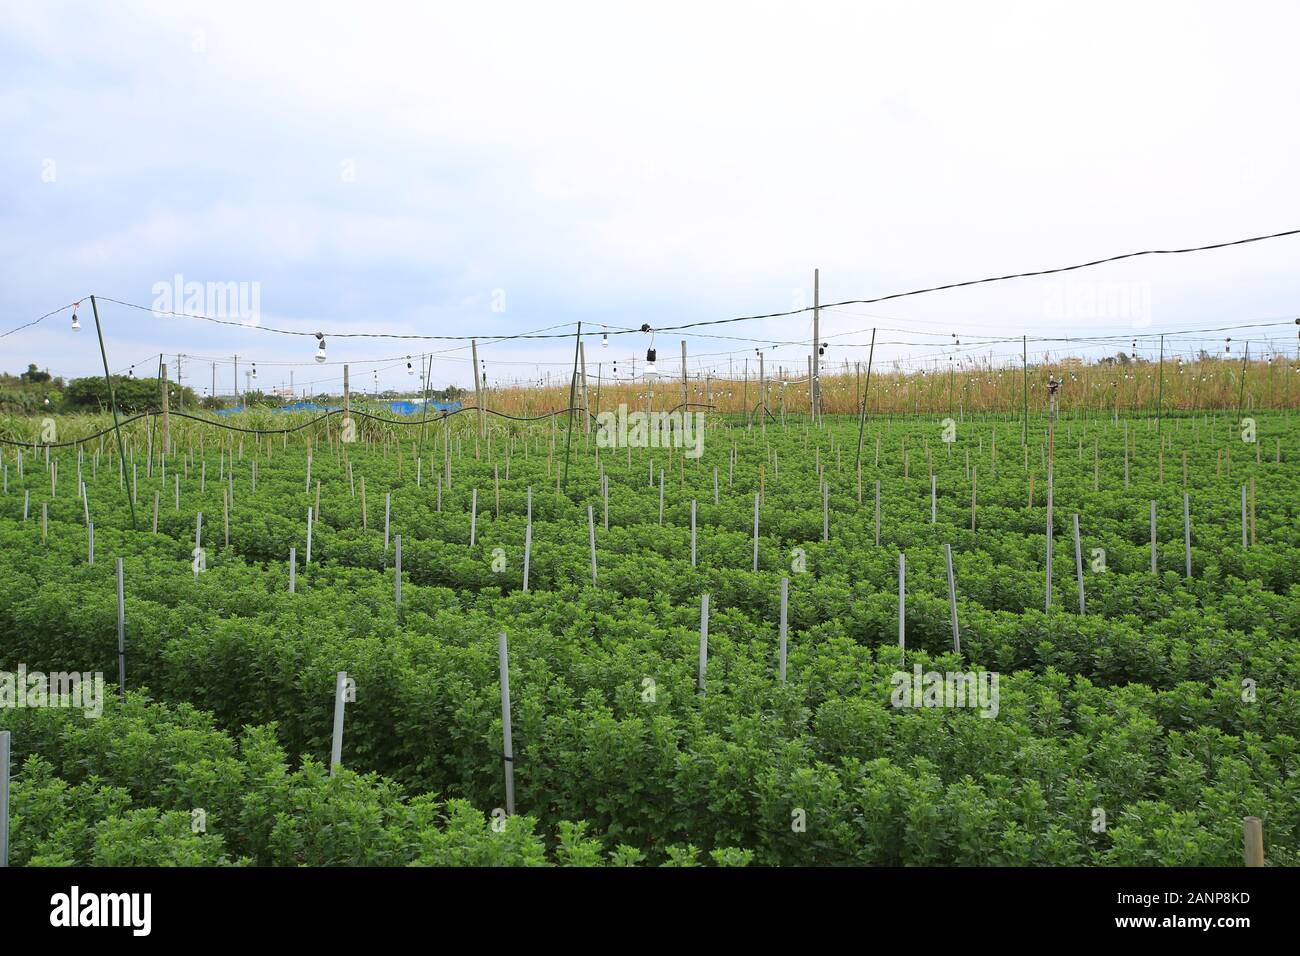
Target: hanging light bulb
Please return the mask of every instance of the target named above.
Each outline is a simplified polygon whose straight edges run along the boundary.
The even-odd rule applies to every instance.
[[[257,374],[256,363],[252,363],[251,377],[256,380]]]
[[[648,347],[646,355],[646,364],[645,375],[657,375],[656,358],[656,350]]]
[[[80,303],[79,302],[74,303],[72,317],[72,331],[77,332],[82,328],[76,311]]]
[[[318,349],[315,355],[315,361],[318,363],[324,363],[326,360],[326,342],[323,333],[317,332],[315,336],[318,342]]]
[[[602,348],[608,348],[609,346],[608,332],[602,333]]]
[[[134,366],[131,366],[128,372],[128,377],[130,378],[134,378]]]
[[[413,376],[414,372],[411,360],[411,356],[408,355],[406,365],[408,371],[408,375]]]

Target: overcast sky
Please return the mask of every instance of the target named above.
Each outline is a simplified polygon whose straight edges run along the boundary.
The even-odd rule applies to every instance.
[[[865,298],[946,282],[1055,266],[1134,250],[1195,245],[1300,227],[1296,182],[1299,7],[1292,3],[597,3],[36,3],[0,1],[0,333],[92,292],[154,309],[175,283],[239,283],[262,328],[498,336],[538,329],[658,326],[799,308],[812,302],[812,269],[820,267],[822,301]],[[1289,320],[1300,307],[1300,236],[1222,251],[1136,260],[1097,269],[822,312],[829,360],[864,360],[872,326],[882,342],[948,342],[1001,335],[1099,335]],[[315,341],[100,303],[112,369],[154,375],[159,353],[184,353],[187,384],[233,388],[232,354],[259,364],[259,385],[299,384],[338,378],[338,365],[314,365]],[[354,387],[408,387],[404,355],[435,351],[434,384],[472,382],[467,353],[458,343],[327,338],[330,362],[351,362]],[[76,336],[68,312],[0,340],[0,370],[19,371],[31,361],[72,376],[101,370],[87,301]],[[489,380],[565,376],[573,339],[484,346]],[[811,338],[811,316],[716,327],[714,334],[796,343]],[[754,361],[758,343],[691,335],[691,368]],[[588,364],[643,365],[646,335],[588,341]],[[876,358],[945,364],[953,349],[883,345]],[[1238,333],[1233,342],[1271,343],[1296,355],[1296,327]],[[787,343],[768,352],[771,365],[803,369],[808,348]],[[682,335],[665,332],[655,345],[675,369]],[[1031,357],[1099,351],[1031,344]],[[1020,349],[1003,343],[973,350],[998,359]]]

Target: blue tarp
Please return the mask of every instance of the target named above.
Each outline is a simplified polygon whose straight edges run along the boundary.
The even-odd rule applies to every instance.
[[[396,414],[407,415],[415,414],[421,411],[422,405],[418,403],[406,401],[387,402],[390,411]],[[448,403],[444,402],[430,401],[429,406],[430,411],[457,411],[461,406],[461,402],[454,402]]]
[[[334,411],[342,407],[328,407],[309,402],[300,402],[295,404],[268,409],[274,413],[293,412],[311,412]],[[217,409],[216,415],[227,416],[241,413],[247,410],[241,407]]]

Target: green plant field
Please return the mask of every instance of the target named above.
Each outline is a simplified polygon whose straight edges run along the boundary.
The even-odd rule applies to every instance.
[[[65,709],[0,707],[0,727],[14,732],[12,854],[15,864],[495,864],[1240,865],[1243,816],[1262,817],[1269,863],[1295,864],[1300,811],[1300,425],[1290,412],[1255,412],[1253,442],[1233,412],[1131,418],[1110,413],[1022,423],[1013,416],[868,417],[859,471],[856,417],[766,424],[711,418],[698,460],[667,448],[601,448],[580,423],[489,421],[490,439],[477,439],[471,413],[411,427],[364,423],[357,443],[339,441],[339,418],[291,434],[258,437],[176,419],[164,477],[157,420],[134,421],[122,470],[112,432],[81,445],[87,503],[77,496],[78,448],[46,449],[5,447],[0,527],[0,670],[103,672],[109,698],[99,719]],[[996,674],[998,708],[894,706],[895,674],[922,671]],[[498,833],[490,815],[505,802],[497,633],[508,635],[517,814]],[[347,704],[342,773],[328,775],[336,672],[356,680],[356,700]],[[115,558],[124,559],[128,701],[118,703]],[[777,675],[781,579],[789,580],[788,674]],[[943,545],[951,545],[961,650],[954,650]],[[1048,458],[1053,461],[1053,584],[1047,597]],[[703,692],[697,687],[702,596],[711,601]],[[899,552],[906,555],[905,647],[899,648]],[[1086,613],[1080,613],[1072,516],[1078,515]],[[402,607],[395,605],[395,535],[402,535]],[[532,526],[528,592],[522,589],[529,488]],[[1183,494],[1191,515],[1191,574],[1185,575]],[[598,579],[592,583],[587,506],[592,506]],[[1150,502],[1156,502],[1156,572],[1151,571]],[[197,513],[202,512],[202,571],[194,572]],[[757,567],[754,571],[754,496],[761,491]],[[696,501],[697,565],[691,565],[691,501]],[[289,594],[289,549],[297,548],[296,591]],[[95,561],[88,565],[86,513],[94,524]],[[307,565],[307,515],[319,499]],[[385,548],[385,498],[391,494],[390,540]]]

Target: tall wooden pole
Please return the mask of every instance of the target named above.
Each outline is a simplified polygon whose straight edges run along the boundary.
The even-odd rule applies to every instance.
[[[589,434],[591,426],[590,404],[585,357],[585,347],[580,338],[579,345],[582,403],[584,422],[584,432]]]
[[[170,448],[169,405],[168,372],[167,366],[164,362],[160,367],[160,379],[162,426],[162,443],[164,458]]]
[[[1022,391],[1022,444],[1027,444],[1027,335],[1022,338],[1022,366],[1023,370]]]
[[[813,343],[810,390],[811,402],[811,409],[814,425],[820,419],[820,394],[819,373],[820,343],[819,320],[819,269],[814,269],[814,276]]]
[[[684,338],[681,342],[682,370],[681,368],[682,390],[682,406],[683,414],[685,414],[689,401],[687,358],[687,344]]]
[[[479,369],[476,340],[472,338],[471,343],[476,402],[480,437],[485,437],[485,418],[482,397],[482,380]]]
[[[103,363],[106,385],[108,391],[114,422],[114,427],[119,453],[121,467],[125,469],[126,459],[113,387],[111,381],[102,332],[102,328],[97,308],[96,296],[90,295],[92,310],[95,320],[99,346]],[[128,492],[127,498],[130,509],[133,531],[136,527],[136,519],[133,499]]]
[[[571,446],[573,417],[578,370],[578,366],[581,344],[581,322],[578,322],[575,337],[574,367],[571,376],[571,386],[569,400],[568,426],[566,440],[566,452],[562,488],[567,491],[567,478],[570,456]]]
[[[1159,375],[1158,396],[1157,425],[1157,430],[1158,436],[1161,432],[1162,424],[1163,398],[1163,351],[1164,337],[1163,333],[1160,337]]]

